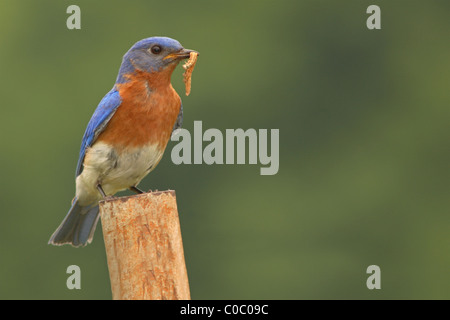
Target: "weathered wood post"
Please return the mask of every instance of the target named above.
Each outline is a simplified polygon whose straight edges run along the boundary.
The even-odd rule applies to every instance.
[[[162,299],[177,300],[186,300],[190,299],[189,285],[185,263],[179,219],[176,201],[175,191],[151,192],[133,196],[109,199],[100,202],[100,209],[103,232],[111,283],[112,295],[114,300],[158,300]]]

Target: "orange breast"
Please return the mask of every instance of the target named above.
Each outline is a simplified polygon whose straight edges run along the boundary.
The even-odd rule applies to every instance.
[[[181,101],[179,96],[173,88],[170,82],[170,76],[173,69],[155,73],[149,73],[138,71],[129,77],[129,81],[118,85],[118,89],[122,98],[122,102],[109,122],[106,128],[99,136],[98,140],[114,146],[118,152],[128,147],[137,147],[149,144],[157,144],[164,150],[171,135],[172,130],[181,106]]]

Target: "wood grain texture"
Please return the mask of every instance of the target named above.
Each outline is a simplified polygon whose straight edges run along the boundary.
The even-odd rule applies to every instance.
[[[111,282],[113,300],[190,300],[190,294],[187,273],[184,256],[175,192],[170,190],[162,192],[153,192],[127,197],[116,198],[100,202],[100,209],[102,225]]]

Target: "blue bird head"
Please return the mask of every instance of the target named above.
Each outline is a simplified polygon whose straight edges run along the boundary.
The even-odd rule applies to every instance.
[[[125,74],[131,73],[136,69],[147,72],[157,72],[169,66],[178,64],[182,59],[189,58],[190,54],[193,50],[186,49],[176,40],[166,37],[151,37],[139,41],[132,46],[124,56],[117,80],[117,83],[122,83],[127,81]]]

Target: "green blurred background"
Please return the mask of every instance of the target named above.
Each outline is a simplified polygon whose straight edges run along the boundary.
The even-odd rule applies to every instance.
[[[1,174],[0,195],[0,299],[111,299],[111,291],[100,224],[92,244],[80,249],[47,246],[47,241],[69,208],[74,192],[74,175],[82,134],[97,104],[113,84],[123,55],[135,41],[158,34],[178,39],[184,46],[202,52],[194,72],[191,96],[185,97],[180,66],[173,75],[173,84],[182,97],[185,110],[184,127],[192,132],[194,120],[203,120],[203,128],[280,129],[280,170],[276,176],[260,176],[259,165],[174,165],[170,159],[171,142],[160,165],[140,184],[143,189],[176,190],[192,299],[450,299],[450,173],[449,125],[450,109],[450,1],[365,1],[361,0],[285,1],[120,1],[2,0],[0,4],[0,64]],[[366,26],[366,8],[373,3],[381,6],[382,29],[370,31]],[[81,267],[81,290],[66,289],[66,268],[73,263]],[[381,290],[366,289],[366,267],[375,264],[381,267]],[[81,6],[81,30],[66,29],[67,7],[72,4]]]

